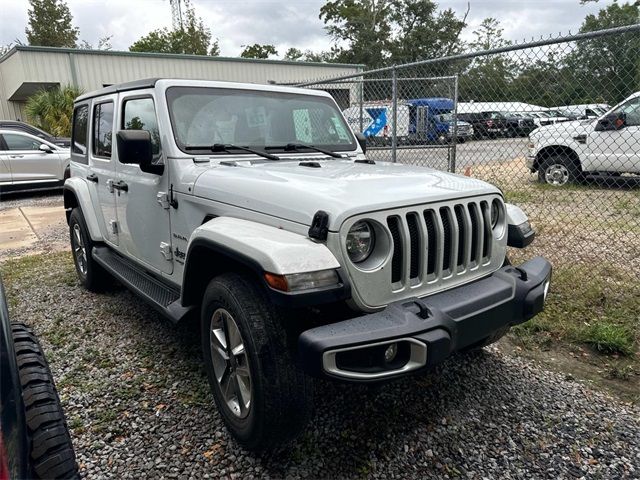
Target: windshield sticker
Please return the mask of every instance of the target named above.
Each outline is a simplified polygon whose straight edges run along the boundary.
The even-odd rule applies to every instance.
[[[309,109],[301,109],[292,111],[295,129],[296,140],[307,143],[311,143],[313,140],[311,132],[311,122],[309,113]]]

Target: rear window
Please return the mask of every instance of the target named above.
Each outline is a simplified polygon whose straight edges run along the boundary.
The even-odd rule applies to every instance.
[[[72,132],[71,151],[74,155],[74,159],[83,163],[87,163],[86,158],[87,153],[88,113],[88,105],[81,105],[74,109]]]
[[[93,129],[93,152],[94,156],[105,158],[111,158],[112,146],[113,113],[114,107],[113,102],[99,104],[94,106]]]

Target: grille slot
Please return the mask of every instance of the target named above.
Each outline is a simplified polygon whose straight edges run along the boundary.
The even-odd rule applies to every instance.
[[[466,244],[465,240],[467,235],[466,224],[464,218],[463,207],[460,205],[456,205],[454,209],[455,214],[458,227],[458,253],[456,263],[457,267],[460,267],[464,265],[465,259],[466,250],[465,246]]]
[[[391,280],[393,284],[402,281],[403,261],[403,244],[400,229],[400,218],[396,216],[387,217],[387,222],[391,235],[393,243],[392,270]]]
[[[439,247],[439,240],[436,235],[436,224],[434,212],[430,210],[424,211],[424,217],[426,226],[427,236],[427,275],[433,275],[435,271],[437,250]]]
[[[418,278],[420,271],[420,256],[421,245],[420,232],[418,224],[418,218],[416,213],[409,213],[406,217],[410,240],[410,279]]]
[[[467,205],[470,216],[471,226],[471,261],[477,264],[478,260],[479,229],[479,221],[476,204],[472,203]]]
[[[451,233],[452,225],[449,215],[449,211],[447,207],[443,207],[439,210],[441,219],[443,226],[443,257],[442,270],[446,271],[451,269],[452,231]]]

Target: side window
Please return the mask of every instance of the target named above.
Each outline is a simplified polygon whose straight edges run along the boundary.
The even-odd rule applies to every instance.
[[[111,102],[94,105],[93,118],[93,144],[92,148],[94,156],[105,158],[111,158],[112,146],[112,137],[114,104]]]
[[[87,163],[86,159],[87,149],[87,141],[88,109],[88,105],[82,105],[75,108],[74,113],[72,131],[71,151],[72,153],[85,158],[83,163]],[[76,158],[75,160],[83,161]]]
[[[613,112],[612,113],[620,114],[620,113],[624,114],[626,118],[625,122],[626,126],[640,126],[640,95],[630,100],[622,105]]]
[[[25,135],[15,134],[4,134],[3,136],[8,150],[39,150],[39,148],[42,143],[40,140],[34,139]]]
[[[123,111],[122,128],[126,130],[147,130],[151,133],[152,149],[154,159],[159,160],[161,149],[159,132],[155,110],[154,103],[152,98],[136,98],[138,99],[125,100],[123,104]]]

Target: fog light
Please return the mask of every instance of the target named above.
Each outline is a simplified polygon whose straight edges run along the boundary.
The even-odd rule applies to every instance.
[[[388,363],[392,362],[395,358],[398,350],[397,343],[391,343],[386,349],[384,353],[384,358],[386,363]]]

